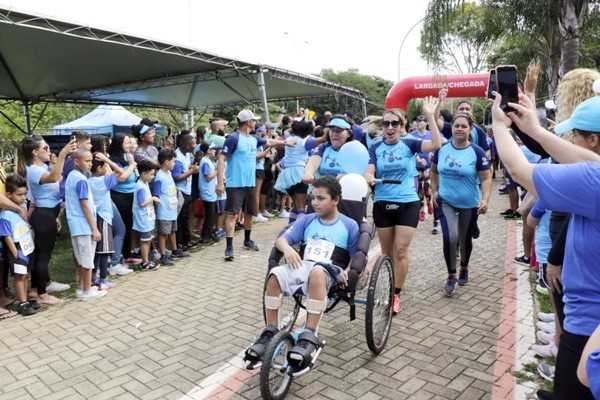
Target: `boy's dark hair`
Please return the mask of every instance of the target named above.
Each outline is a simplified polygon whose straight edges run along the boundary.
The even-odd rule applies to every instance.
[[[295,135],[299,135],[302,139],[306,137],[314,132],[314,127],[312,123],[311,122],[299,121],[293,121],[291,128],[291,132]]]
[[[290,122],[293,119],[289,116],[284,116],[282,120],[282,124],[283,126],[287,126]]]
[[[91,139],[91,137],[89,133],[84,131],[78,130],[72,132],[70,136],[71,140],[74,139],[79,143]]]
[[[137,168],[140,175],[145,172],[148,172],[156,169],[155,165],[151,162],[148,160],[141,160],[141,161],[137,163]]]
[[[92,159],[91,173],[94,174],[95,174],[100,167],[104,166],[104,161],[97,160],[95,157]],[[95,156],[95,153],[91,153],[94,155]]]
[[[5,184],[6,192],[8,193],[12,193],[16,191],[17,189],[22,188],[27,188],[27,182],[25,178],[21,175],[14,173],[16,174],[9,175],[6,179]]]
[[[341,200],[342,196],[342,192],[341,185],[335,177],[329,176],[325,176],[315,180],[313,184],[313,188],[325,188],[332,199],[337,199]]]
[[[191,132],[183,130],[178,136],[177,139],[177,147],[184,147],[189,143],[195,138],[189,133]]]
[[[164,162],[165,162],[170,160],[176,158],[176,154],[174,150],[170,149],[163,149],[159,151],[158,157],[158,161],[161,166]]]

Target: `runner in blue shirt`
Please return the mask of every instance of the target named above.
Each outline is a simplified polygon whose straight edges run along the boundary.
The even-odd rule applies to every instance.
[[[394,179],[402,180],[400,185],[376,183],[374,189],[373,217],[380,242],[382,253],[393,256],[395,275],[395,289],[393,311],[396,315],[400,309],[400,294],[408,273],[409,265],[409,247],[417,227],[419,220],[420,199],[417,193],[414,173],[415,157],[416,153],[435,151],[441,147],[441,137],[437,129],[436,118],[437,107],[439,103],[437,99],[431,97],[424,99],[423,108],[432,129],[432,140],[419,140],[409,136],[400,138],[400,130],[405,124],[406,120],[402,111],[397,109],[385,111],[381,122],[383,129],[383,140],[372,145],[369,150],[370,159],[365,175],[366,182],[373,184],[375,178]]]
[[[586,343],[600,322],[600,249],[596,244],[600,239],[600,155],[577,145],[570,143],[540,127],[534,102],[525,95],[519,95],[519,104],[508,103],[516,112],[505,114],[500,108],[501,96],[497,94],[492,109],[494,134],[501,159],[515,180],[533,194],[537,195],[545,209],[572,213],[569,223],[561,278],[562,282],[565,318],[556,361],[553,399],[594,399],[590,389],[581,384],[577,377],[577,367]],[[554,130],[559,135],[572,130],[575,136],[580,136],[598,146],[600,142],[600,97],[595,96],[579,104],[570,118],[557,125]],[[560,164],[530,164],[508,132],[508,127],[514,122],[521,131],[542,145],[552,158]],[[557,282],[548,282],[553,287]]]
[[[442,226],[444,255],[449,275],[444,290],[447,294],[454,293],[457,281],[456,276],[456,259],[457,241],[460,247],[460,271],[458,282],[461,286],[468,283],[468,269],[472,248],[473,231],[477,215],[486,213],[491,191],[491,176],[489,162],[484,150],[469,141],[469,135],[473,125],[471,118],[465,114],[460,114],[454,117],[452,124],[453,139],[434,154],[431,169],[431,181],[434,204]]]

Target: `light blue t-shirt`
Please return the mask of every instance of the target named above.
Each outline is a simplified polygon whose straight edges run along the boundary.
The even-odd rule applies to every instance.
[[[546,209],[572,214],[569,224],[565,247],[565,254],[562,269],[563,299],[565,303],[565,314],[564,329],[572,334],[590,336],[600,323],[600,251],[600,212],[600,161],[571,164],[539,164],[534,167],[533,181],[542,205]]]
[[[18,213],[8,209],[2,209],[0,212],[0,237],[11,237],[15,244],[19,243],[23,240],[33,242],[32,231],[28,223],[22,219]],[[29,256],[23,256],[25,261],[29,262]]]
[[[88,222],[81,206],[80,200],[87,198],[88,206],[91,211],[94,222],[96,219],[96,209],[93,195],[87,179],[79,170],[75,169],[69,173],[65,186],[65,195],[67,219],[69,228],[72,236],[88,235],[92,235],[92,228]]]
[[[178,198],[176,186],[170,171],[165,172],[160,169],[156,173],[154,181],[153,191],[153,195],[160,198],[161,202],[156,207],[158,221],[175,221],[178,215],[177,211],[178,205]]]
[[[133,212],[133,229],[141,233],[150,232],[155,228],[156,215],[153,202],[151,202],[147,205],[143,207],[140,206],[141,203],[152,197],[148,183],[143,182],[142,180],[138,180],[134,193],[134,198],[132,210]]]
[[[126,180],[122,182],[118,182],[116,186],[112,190],[116,192],[127,194],[133,193],[135,189],[136,181],[138,176],[136,168],[131,174],[130,174]],[[119,160],[111,156],[110,160],[114,162],[125,171],[129,166],[124,164],[124,160]]]
[[[535,230],[535,249],[536,259],[538,263],[547,263],[547,257],[552,246],[549,229],[551,213],[551,211],[544,209],[540,200],[538,199],[534,204],[530,212],[530,215],[535,218],[539,219],[538,224]]]
[[[255,187],[256,169],[256,157],[257,147],[265,145],[267,141],[254,135],[244,135],[237,131],[226,138],[222,154],[227,159],[228,165],[226,175],[227,187],[232,188]]]
[[[53,208],[59,205],[61,201],[60,198],[60,186],[59,182],[41,184],[40,181],[43,175],[50,172],[50,168],[45,164],[43,167],[33,164],[26,166],[26,178],[31,192],[36,205],[36,207],[45,208]]]
[[[329,143],[325,143],[317,147],[317,148],[313,155],[321,157],[322,159],[318,169],[319,176],[331,176],[335,177],[340,174],[345,174],[346,172],[338,162],[339,155],[339,151],[336,151]],[[287,163],[287,157],[286,159],[286,165]]]
[[[303,138],[293,135],[289,135],[285,140],[286,143],[292,142],[296,142],[294,146],[286,146],[285,153],[286,163],[286,167],[304,167],[308,158],[308,152],[314,148],[316,144],[315,138],[309,137]]]
[[[116,173],[104,176],[92,177],[88,180],[94,199],[96,206],[97,215],[110,225],[112,225],[113,213],[112,201],[110,195],[110,190],[118,184]]]
[[[456,208],[476,208],[480,205],[481,197],[478,173],[480,171],[489,170],[490,166],[485,152],[478,146],[472,143],[465,148],[461,149],[455,148],[452,141],[442,146],[439,150],[434,153],[432,163],[436,164],[439,176],[439,185],[438,192],[443,201],[446,202]]]
[[[398,179],[402,180],[402,184],[389,184],[377,183],[375,187],[375,194],[374,201],[390,201],[402,203],[414,202],[419,200],[414,183],[414,168],[415,161],[414,154],[421,152],[422,141],[412,138],[401,138],[396,144],[388,144],[384,141],[373,144],[369,150],[369,164],[375,165],[375,178]]]
[[[216,188],[217,184],[216,174],[209,182],[206,178],[206,176],[212,174],[216,169],[213,161],[206,157],[202,157],[200,164],[200,171],[199,188],[201,199],[208,202],[216,202],[217,200]]]
[[[183,154],[178,147],[175,152],[176,154],[175,164],[171,172],[172,178],[177,178],[181,175],[189,170],[191,163],[190,153]],[[185,179],[180,181],[174,182],[178,190],[187,195],[191,195],[192,176],[190,175]]]

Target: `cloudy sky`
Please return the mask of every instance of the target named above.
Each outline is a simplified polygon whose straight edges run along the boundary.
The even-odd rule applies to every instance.
[[[417,50],[421,23],[428,0],[405,0],[395,1],[371,0],[358,3],[336,0],[308,0],[301,2],[263,0],[251,2],[247,1],[139,0],[105,0],[101,2],[66,0],[0,0],[0,7],[40,14],[76,23],[164,41],[250,62],[258,62],[305,73],[318,73],[323,68],[331,68],[337,71],[344,71],[350,68],[358,69],[361,74],[374,75],[393,81],[398,81],[399,65],[401,78],[429,73]],[[406,39],[399,59],[400,44]]]

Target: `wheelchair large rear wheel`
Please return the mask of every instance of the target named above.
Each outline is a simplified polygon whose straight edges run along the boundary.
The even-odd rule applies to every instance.
[[[293,378],[287,372],[287,352],[294,346],[294,340],[291,334],[287,331],[279,331],[271,340],[265,352],[260,372],[260,387],[262,398],[269,400],[279,400],[284,399],[291,385]]]
[[[386,345],[390,332],[393,314],[394,275],[393,264],[392,260],[386,255],[381,255],[377,260],[373,268],[368,286],[365,321],[366,339],[369,349],[375,354],[379,354]]]

